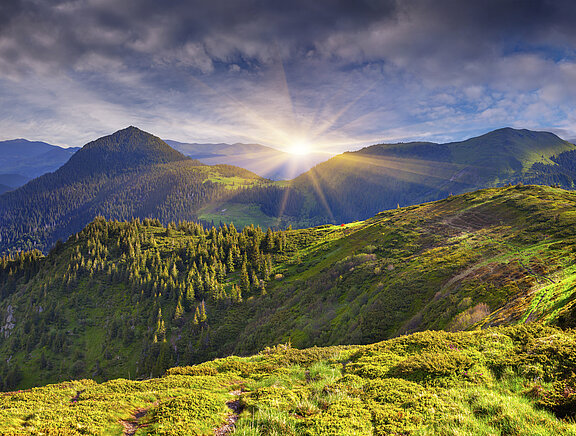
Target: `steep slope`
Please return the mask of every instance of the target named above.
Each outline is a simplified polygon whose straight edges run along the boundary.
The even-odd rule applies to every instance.
[[[56,172],[47,174],[14,191],[8,192],[0,197],[0,251],[37,248],[43,250],[48,249],[57,239],[64,239],[78,231],[96,216],[101,215],[111,219],[125,219],[151,216],[159,218],[165,222],[197,219],[196,211],[203,205],[233,188],[248,186],[259,181],[258,176],[243,169],[227,166],[208,167],[183,155],[170,147],[158,138],[134,127],[130,127],[87,144]]]
[[[8,392],[0,396],[0,432],[5,435],[42,434],[136,434],[190,435],[261,434],[301,435],[383,435],[398,434],[441,435],[456,434],[479,435],[513,434],[522,435],[575,435],[576,380],[573,373],[576,351],[575,332],[549,328],[520,326],[467,333],[425,332],[365,346],[294,349],[288,344],[265,349],[260,354],[245,358],[232,356],[195,366],[173,368],[162,378],[139,381],[121,379],[99,384],[89,380],[78,380],[26,391]]]
[[[16,140],[0,141],[0,174],[19,174],[27,180],[34,178],[46,173],[54,171],[64,164],[78,149],[77,147],[69,148],[64,148],[37,141],[28,141],[24,139],[14,139]],[[25,181],[18,185],[12,187],[21,186]]]
[[[219,164],[227,164],[245,168],[263,177],[275,180],[285,180],[294,178],[310,169],[315,165],[328,159],[331,155],[324,153],[312,153],[305,155],[295,155],[257,144],[245,144],[241,143],[231,144],[222,143],[214,144],[184,143],[166,140],[168,144],[188,156],[210,165]]]
[[[474,192],[435,202],[382,213],[366,221],[339,226],[273,232],[247,226],[240,234],[231,226],[207,231],[197,224],[163,227],[156,221],[108,222],[100,218],[45,257],[36,252],[2,259],[0,266],[0,370],[5,388],[40,384],[88,375],[99,380],[115,377],[156,375],[172,365],[203,361],[218,356],[253,353],[269,345],[288,341],[299,347],[368,343],[411,332],[432,329],[456,330],[536,322],[576,327],[576,194],[553,187],[515,186]]]
[[[423,143],[390,144],[374,145],[355,152],[345,153],[317,166],[296,179],[293,184],[297,190],[315,198],[305,210],[304,215],[311,217],[321,217],[330,222],[339,222],[366,218],[382,210],[444,198],[450,195],[488,187],[502,186],[508,183],[559,184],[566,188],[573,188],[576,177],[576,146],[559,138],[552,133],[504,128],[464,141],[445,144]]]

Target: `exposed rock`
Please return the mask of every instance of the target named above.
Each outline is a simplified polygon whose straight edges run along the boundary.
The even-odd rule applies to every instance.
[[[8,305],[7,310],[7,314],[5,318],[5,323],[0,328],[0,336],[2,333],[6,339],[10,336],[12,330],[15,326],[14,310],[12,306],[13,305]]]

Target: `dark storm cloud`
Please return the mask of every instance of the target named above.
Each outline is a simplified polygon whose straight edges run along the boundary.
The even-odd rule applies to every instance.
[[[200,48],[211,58],[219,61],[236,60],[244,58],[261,60],[267,58],[266,47],[276,43],[290,50],[312,48],[315,41],[325,39],[331,32],[352,31],[393,16],[396,7],[394,1],[315,1],[265,2],[253,0],[182,1],[131,0],[123,1],[92,0],[80,1],[9,1],[0,7],[0,34],[1,40],[0,55],[11,62],[25,61],[44,62],[64,66],[72,65],[85,55],[92,53],[133,63],[143,55],[161,56],[163,51],[170,52],[191,44],[197,44],[195,56]]]
[[[395,59],[438,54],[461,56],[466,59],[482,53],[520,48],[528,43],[535,45],[548,44],[566,48],[574,39],[573,23],[576,16],[576,3],[568,1],[502,0],[471,1],[453,0],[426,0],[412,1],[372,0],[259,1],[255,0],[171,1],[144,0],[28,1],[4,0],[0,5],[0,55],[11,63],[22,61],[27,65],[43,62],[64,66],[73,65],[85,55],[92,53],[145,67],[144,55],[161,59],[164,50],[168,61],[171,53],[178,58],[178,49],[188,46],[190,57],[204,55],[212,60],[233,62],[245,59],[265,60],[269,58],[271,43],[282,47],[283,55],[293,60],[304,54],[358,61]],[[383,31],[381,35],[371,34],[379,30]]]
[[[553,123],[555,128],[572,129],[576,86],[576,3],[568,0],[302,0],[287,1],[253,0],[160,1],[156,0],[0,0],[0,125],[4,130],[48,125],[63,141],[73,119],[75,131],[106,133],[109,129],[143,121],[155,132],[178,130],[186,123],[206,132],[229,123],[231,132],[251,132],[250,141],[261,140],[256,131],[273,116],[283,120],[292,116],[294,120],[268,130],[283,131],[309,117],[343,132],[341,142],[353,136],[390,134],[396,138],[433,135],[440,131],[471,130],[503,123],[528,126]]]

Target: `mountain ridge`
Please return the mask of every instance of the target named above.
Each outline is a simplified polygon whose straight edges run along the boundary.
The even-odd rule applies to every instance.
[[[576,178],[576,147],[551,133],[504,128],[464,141],[442,144],[423,142],[373,145],[355,152],[346,152],[318,165],[295,179],[284,182],[261,181],[247,171],[224,166],[206,166],[181,154],[157,137],[131,127],[91,142],[58,171],[25,189],[4,194],[0,203],[7,200],[4,225],[17,227],[0,239],[0,250],[39,247],[47,250],[54,237],[38,236],[38,228],[57,229],[60,239],[70,235],[56,216],[40,227],[36,223],[45,219],[28,204],[25,213],[21,213],[18,204],[32,201],[31,196],[56,196],[72,188],[78,192],[64,195],[68,199],[75,195],[95,195],[84,192],[84,185],[69,188],[74,181],[99,180],[95,185],[108,183],[89,214],[75,220],[74,231],[78,231],[96,215],[119,219],[153,217],[155,213],[165,223],[182,219],[275,226],[307,227],[329,223],[339,223],[368,218],[382,210],[444,198],[450,195],[488,187],[519,183],[557,185],[573,190]],[[122,184],[128,191],[122,194],[104,179],[122,173]],[[204,174],[203,184],[184,182],[183,174],[190,171]],[[147,164],[157,176],[166,170],[172,176],[168,177],[144,176]],[[104,192],[114,193],[112,199],[105,199]],[[143,150],[136,147],[137,142],[145,145]],[[39,204],[51,204],[45,197]],[[177,199],[170,198],[168,192],[173,192]]]
[[[367,218],[381,210],[435,200],[463,192],[521,182],[533,184],[558,184],[567,188],[572,188],[576,179],[576,146],[549,132],[534,132],[524,129],[503,128],[463,141],[440,144],[428,142],[418,142],[391,144],[378,144],[353,152],[344,153],[316,166],[293,181],[294,187],[317,198],[307,213],[311,216],[320,216],[333,222]],[[358,196],[356,192],[362,192],[364,196]],[[387,196],[379,196],[384,191]]]
[[[21,186],[31,179],[56,170],[66,162],[79,148],[77,147],[64,148],[39,141],[29,141],[25,139],[17,139],[13,140],[0,141],[0,176],[6,176],[10,174],[16,175],[22,179],[16,182],[14,178],[10,183],[4,183],[13,188]]]

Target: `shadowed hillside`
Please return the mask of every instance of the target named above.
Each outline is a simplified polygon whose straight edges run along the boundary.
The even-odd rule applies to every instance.
[[[355,152],[344,153],[318,165],[295,180],[293,184],[296,189],[314,197],[305,211],[310,217],[323,218],[329,222],[343,222],[358,219],[364,219],[382,210],[445,198],[449,195],[472,191],[481,188],[502,186],[508,183],[556,184],[572,189],[576,175],[576,146],[561,139],[552,133],[504,128],[464,141],[445,144],[438,144],[422,142],[374,145]]]
[[[230,190],[260,182],[260,178],[246,170],[225,165],[209,167],[187,157],[174,150],[158,138],[134,127],[130,127],[87,144],[56,172],[47,174],[34,180],[22,187],[0,197],[0,252],[12,250],[37,248],[46,251],[59,239],[66,239],[99,215],[112,219],[126,220],[135,217],[151,217],[158,218],[165,222],[197,219],[197,212],[200,207]]]

